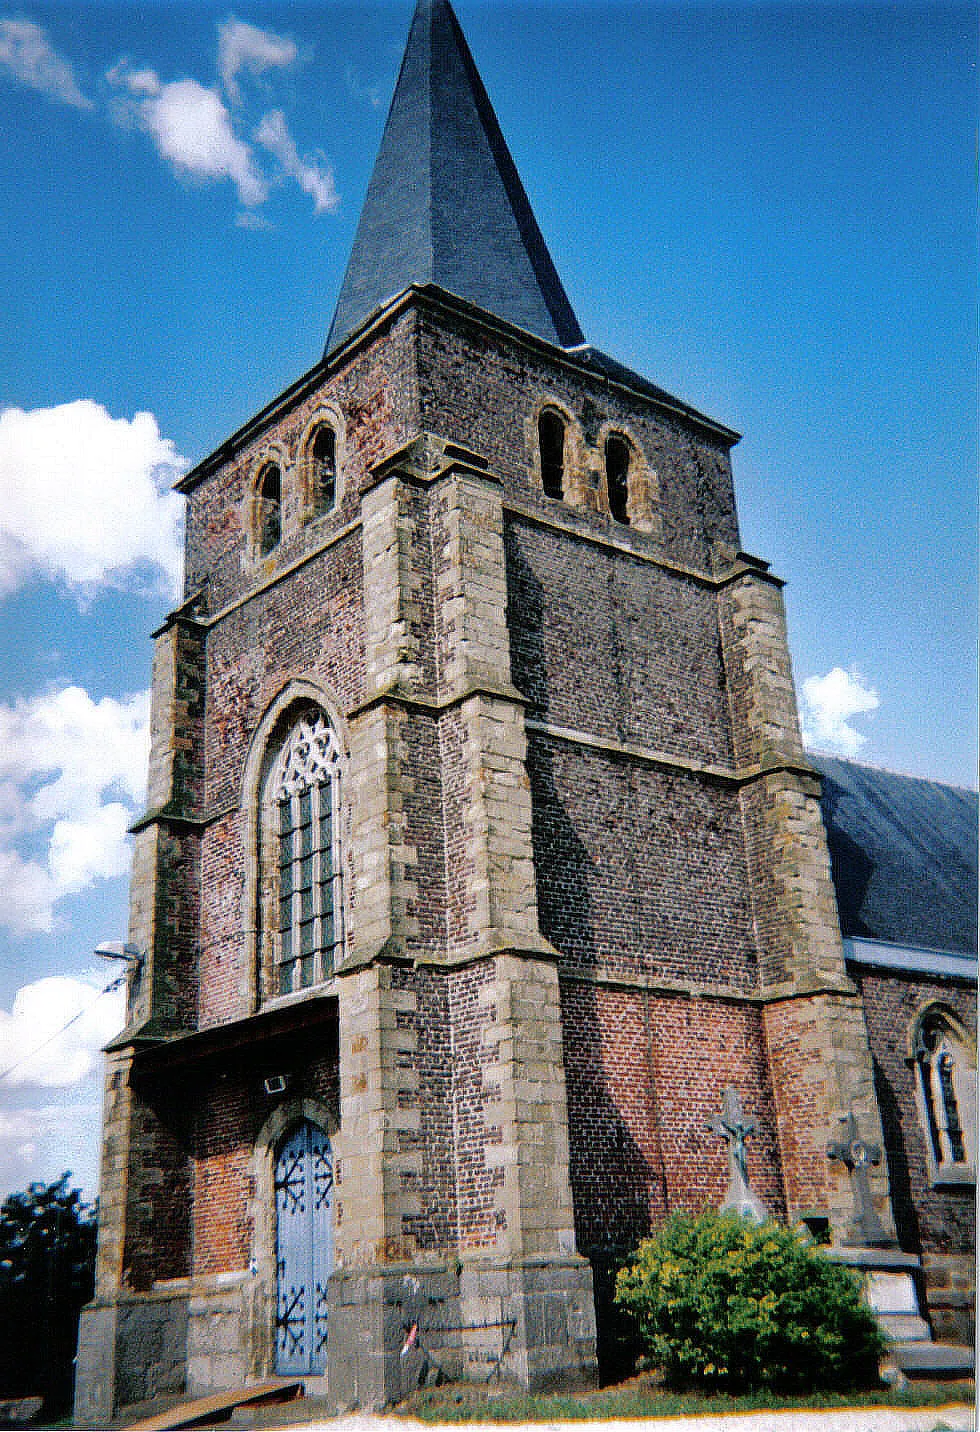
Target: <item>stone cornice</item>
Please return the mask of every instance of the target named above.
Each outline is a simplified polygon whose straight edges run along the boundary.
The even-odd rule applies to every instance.
[[[611,756],[623,757],[649,765],[723,783],[737,789],[772,775],[783,774],[806,780],[820,781],[819,773],[806,763],[776,756],[770,761],[746,767],[700,761],[635,743],[626,743],[529,717],[526,722],[527,731],[572,744],[583,746]]]
[[[397,706],[407,710],[414,710],[435,718],[458,706],[473,696],[482,696],[523,706],[528,706],[528,700],[511,683],[500,683],[483,679],[464,681],[454,690],[442,698],[434,698],[403,689],[397,682],[380,690],[345,713],[347,720],[352,722],[368,712],[384,705]]]

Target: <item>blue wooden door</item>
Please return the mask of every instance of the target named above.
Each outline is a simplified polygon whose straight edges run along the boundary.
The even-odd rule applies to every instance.
[[[275,1167],[277,1287],[276,1328],[276,1372],[285,1375],[323,1373],[326,1368],[327,1312],[327,1281],[333,1265],[333,1159],[328,1135],[308,1121],[302,1121],[288,1131],[277,1151]]]

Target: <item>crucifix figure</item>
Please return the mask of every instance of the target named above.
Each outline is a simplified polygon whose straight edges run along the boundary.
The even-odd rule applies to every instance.
[[[746,1138],[757,1131],[756,1119],[744,1117],[738,1092],[731,1086],[724,1090],[721,1115],[713,1119],[707,1126],[710,1131],[726,1139],[728,1146],[729,1180],[725,1197],[721,1205],[721,1211],[733,1211],[757,1223],[765,1222],[769,1216],[768,1210],[750,1187],[748,1180],[746,1153]]]
[[[868,1170],[882,1162],[880,1145],[868,1143],[861,1138],[853,1112],[841,1117],[843,1137],[828,1144],[826,1153],[830,1159],[843,1163],[851,1176],[855,1205],[855,1214],[851,1237],[846,1241],[868,1246],[883,1246],[894,1241],[886,1232],[874,1207],[869,1180]]]

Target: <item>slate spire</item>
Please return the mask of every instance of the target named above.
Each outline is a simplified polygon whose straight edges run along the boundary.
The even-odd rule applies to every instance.
[[[418,0],[402,65],[325,349],[331,352],[386,301],[411,284],[433,283],[551,342],[568,347],[581,343],[583,336],[541,234],[455,14],[447,0]]]

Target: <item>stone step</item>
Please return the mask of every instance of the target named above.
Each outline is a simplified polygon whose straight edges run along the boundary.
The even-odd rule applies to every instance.
[[[966,1346],[931,1342],[914,1341],[906,1343],[898,1342],[892,1344],[888,1351],[888,1356],[906,1376],[934,1378],[965,1378],[973,1375],[975,1362],[974,1349]]]
[[[927,1342],[931,1340],[931,1332],[928,1323],[917,1314],[908,1312],[890,1313],[876,1313],[878,1323],[888,1339],[893,1342]]]

